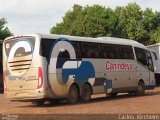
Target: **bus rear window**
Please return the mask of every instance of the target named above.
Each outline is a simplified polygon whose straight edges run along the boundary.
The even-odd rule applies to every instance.
[[[14,57],[20,57],[29,55],[33,53],[35,44],[35,38],[33,37],[23,37],[21,38],[16,38],[10,39],[5,41],[5,49],[7,57],[9,56],[10,52],[13,53],[14,50]],[[27,52],[26,51],[25,49],[27,49],[29,48],[32,50]],[[12,50],[12,52],[10,51]]]

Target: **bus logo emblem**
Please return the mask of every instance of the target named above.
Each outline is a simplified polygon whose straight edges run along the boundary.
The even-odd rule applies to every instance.
[[[10,46],[9,43],[7,43],[6,46],[7,50]]]

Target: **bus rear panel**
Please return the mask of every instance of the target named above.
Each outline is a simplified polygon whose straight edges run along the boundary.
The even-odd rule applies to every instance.
[[[39,50],[37,48],[38,44],[38,40],[39,40],[37,36],[22,36],[18,37],[13,37],[6,40],[5,41],[3,44],[3,54],[4,58],[3,59],[4,63],[3,61],[4,83],[4,91],[5,95],[9,98],[16,99],[35,99],[44,98],[45,95],[43,87],[44,87],[44,82],[43,71],[41,62],[41,58],[39,56],[36,52]],[[35,61],[37,62],[32,62]]]

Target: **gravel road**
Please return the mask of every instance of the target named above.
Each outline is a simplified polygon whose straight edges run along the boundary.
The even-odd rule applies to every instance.
[[[126,94],[120,94],[116,97],[114,98],[109,97],[105,97],[105,95],[96,95],[92,96],[92,100],[90,102],[86,103],[80,103],[73,105],[68,104],[63,101],[59,103],[47,103],[43,106],[37,106],[33,105],[29,102],[12,102],[9,100],[5,98],[3,94],[0,94],[0,114],[4,113],[17,114],[124,114],[122,113],[129,114],[141,114],[146,113],[144,114],[160,113],[160,87],[153,90],[146,91],[146,95],[138,97],[137,96],[133,96]]]

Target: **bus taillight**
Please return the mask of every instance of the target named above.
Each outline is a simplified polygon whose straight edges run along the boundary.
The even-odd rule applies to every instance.
[[[38,69],[38,86],[37,87],[38,89],[42,87],[43,83],[43,77],[42,68],[40,66]]]

